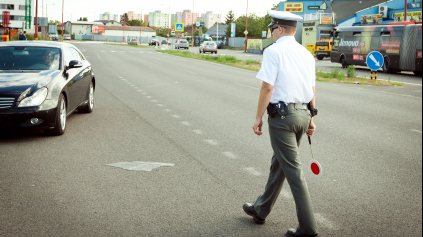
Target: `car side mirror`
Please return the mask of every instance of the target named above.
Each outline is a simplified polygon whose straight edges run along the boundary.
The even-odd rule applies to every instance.
[[[69,66],[68,67],[69,69],[76,68],[81,68],[83,65],[81,61],[77,60],[73,60],[69,62]]]

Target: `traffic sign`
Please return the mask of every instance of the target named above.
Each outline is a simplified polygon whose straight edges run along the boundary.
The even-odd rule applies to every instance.
[[[184,23],[180,23],[178,22],[176,23],[175,24],[175,31],[178,32],[184,32]]]
[[[367,65],[370,69],[375,71],[380,69],[384,64],[384,60],[383,56],[380,52],[374,51],[368,54],[366,61]]]
[[[174,36],[175,35],[175,31],[171,31],[171,35]]]
[[[200,22],[196,22],[196,27],[200,27],[201,23]]]
[[[244,33],[245,35],[249,35],[247,34],[250,32],[246,31]]]

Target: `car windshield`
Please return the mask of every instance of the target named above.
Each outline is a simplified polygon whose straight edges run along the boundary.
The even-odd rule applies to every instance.
[[[318,42],[317,41],[316,46],[329,46],[329,43],[327,42]]]
[[[56,48],[40,47],[36,47],[17,46],[13,47],[0,47],[0,70],[59,70],[60,66],[61,56],[60,49]]]

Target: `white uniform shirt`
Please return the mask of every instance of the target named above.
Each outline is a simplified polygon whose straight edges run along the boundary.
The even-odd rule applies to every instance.
[[[274,44],[268,47],[264,52],[262,66],[257,76],[257,78],[275,87],[274,88],[270,102],[273,103],[278,103],[282,101],[286,103],[308,103],[313,99],[314,95],[312,87],[316,85],[315,60],[312,54],[304,47],[297,42],[294,36],[285,36],[281,38]]]

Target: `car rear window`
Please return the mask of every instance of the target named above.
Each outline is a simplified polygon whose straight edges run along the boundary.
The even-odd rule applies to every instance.
[[[36,71],[45,70],[60,70],[61,52],[59,48],[39,47],[16,46],[14,47],[0,47],[0,70],[38,70]]]

